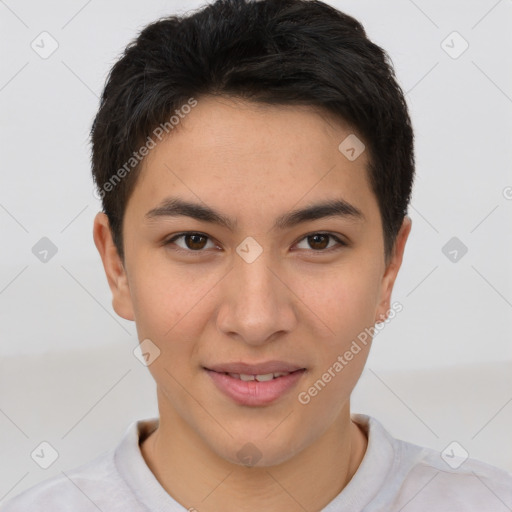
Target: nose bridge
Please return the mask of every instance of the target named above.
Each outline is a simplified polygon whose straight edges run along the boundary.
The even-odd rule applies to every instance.
[[[242,260],[236,263],[236,275],[239,286],[235,287],[238,299],[237,303],[252,306],[262,304],[273,305],[271,304],[275,299],[275,294],[279,292],[276,288],[275,277],[269,268],[271,264],[270,259],[267,255],[261,254],[255,261],[249,262]]]
[[[293,327],[294,317],[292,306],[285,287],[275,275],[277,271],[271,259],[270,252],[261,250],[255,258],[254,248],[250,243],[248,247],[241,244],[237,251],[242,250],[241,254],[235,258],[233,268],[229,276],[229,292],[224,298],[219,320],[219,328],[225,333],[236,333],[248,343],[255,344],[265,343],[275,332],[289,330]],[[249,250],[243,252],[244,248]]]

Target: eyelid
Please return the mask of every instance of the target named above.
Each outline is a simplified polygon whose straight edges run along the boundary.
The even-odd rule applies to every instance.
[[[217,245],[221,245],[216,243],[215,239],[209,235],[205,233],[197,231],[184,231],[186,232],[177,233],[165,239],[162,243],[163,247],[169,245],[179,238],[184,237],[188,235],[199,235],[207,238],[211,242]],[[197,250],[184,249],[178,246],[175,251],[185,253],[199,254],[207,251],[203,250],[205,249]]]
[[[319,250],[316,251],[312,249],[308,251],[319,254],[327,253],[334,249],[342,247],[347,247],[349,244],[342,236],[332,232],[326,231],[320,231],[316,230],[318,231],[313,231],[302,236],[292,245],[294,245],[313,235],[326,235],[333,239],[337,242],[337,246],[330,247],[329,249]]]
[[[343,237],[335,233],[327,231],[320,231],[318,230],[307,233],[303,235],[293,243],[294,246],[310,236],[317,235],[327,235],[336,241],[336,246],[331,247],[328,249],[318,250],[310,249],[308,252],[319,254],[325,254],[342,247],[347,247],[349,244]],[[199,235],[205,237],[210,241],[218,245],[214,238],[205,233],[197,231],[184,231],[186,232],[177,233],[168,238],[163,241],[162,245],[166,246],[169,245],[179,238],[189,235]],[[197,250],[184,249],[178,246],[175,250],[178,252],[187,253],[192,253],[200,254],[207,251],[205,249]]]

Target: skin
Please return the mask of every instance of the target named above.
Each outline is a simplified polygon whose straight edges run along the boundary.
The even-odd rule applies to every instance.
[[[316,382],[364,329],[387,317],[393,288],[411,226],[411,218],[405,217],[390,260],[386,263],[380,213],[366,173],[367,151],[351,162],[337,148],[353,129],[310,107],[266,106],[230,98],[200,97],[197,105],[172,133],[149,152],[127,206],[123,227],[125,259],[122,263],[114,246],[106,215],[98,212],[94,224],[94,240],[102,259],[117,314],[136,323],[139,340],[150,339],[160,350],[160,356],[148,367],[157,384],[160,427],[141,444],[142,456],[163,487],[182,505],[201,511],[319,511],[341,492],[359,467],[367,446],[366,434],[350,419],[350,395],[363,370],[371,343],[367,344],[306,406],[298,402],[298,395]],[[307,369],[294,389],[269,405],[257,407],[237,405],[218,390],[202,367],[221,362],[259,362],[274,359],[291,362]],[[285,230],[272,229],[275,218],[289,211],[330,198],[341,198],[363,211],[364,221],[335,217],[311,220]],[[236,230],[188,217],[168,217],[146,222],[143,216],[170,195],[209,205],[237,222]],[[256,260],[248,264],[235,250],[248,235],[254,238],[264,250]],[[236,453],[250,441],[262,455],[254,468],[240,463]],[[193,240],[182,238],[166,246],[163,242],[184,231],[200,232],[209,238]],[[341,247],[332,237],[316,243],[307,236],[327,231],[349,244]]]

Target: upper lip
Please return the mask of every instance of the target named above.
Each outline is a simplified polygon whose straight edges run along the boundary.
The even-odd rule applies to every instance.
[[[261,375],[284,372],[289,373],[306,368],[294,364],[276,360],[259,363],[250,364],[242,362],[222,363],[206,366],[204,368],[220,373],[227,373],[253,375]]]

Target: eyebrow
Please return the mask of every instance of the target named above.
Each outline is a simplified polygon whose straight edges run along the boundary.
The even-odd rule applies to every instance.
[[[272,229],[287,229],[305,222],[330,217],[348,218],[362,222],[366,220],[362,211],[353,205],[342,199],[333,199],[313,204],[301,209],[293,210],[282,215],[277,218]],[[214,209],[203,204],[191,202],[175,197],[167,197],[158,206],[148,211],[145,215],[145,220],[149,222],[162,217],[172,217],[185,216],[201,221],[217,224],[227,228],[232,231],[237,227],[237,223]]]

